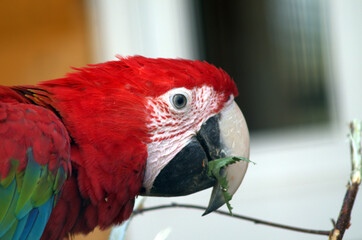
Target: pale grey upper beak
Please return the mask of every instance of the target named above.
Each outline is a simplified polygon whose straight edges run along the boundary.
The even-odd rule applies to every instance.
[[[223,145],[222,150],[227,158],[232,156],[249,158],[250,148],[250,141],[248,128],[244,116],[234,100],[232,103],[220,112],[219,124],[220,132],[220,141]],[[240,185],[245,175],[249,163],[245,161],[240,161],[226,167],[221,174],[225,176],[228,182],[228,192],[233,196]],[[207,209],[203,215],[205,215],[221,207],[225,202],[222,191],[225,191],[217,182],[213,188],[212,194]]]

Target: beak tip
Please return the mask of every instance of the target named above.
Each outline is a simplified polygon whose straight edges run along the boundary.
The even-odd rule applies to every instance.
[[[204,213],[203,212],[202,216],[205,216],[211,212],[211,210],[210,212],[207,208]]]
[[[225,200],[221,191],[219,184],[216,184],[213,189],[213,191],[210,200],[209,204],[202,216],[204,216],[216,210],[221,207],[221,206],[225,204]]]
[[[223,205],[222,203],[220,206],[216,207],[216,205],[210,206],[207,207],[205,211],[202,215],[203,216],[205,216],[214,211],[218,209],[221,205]]]

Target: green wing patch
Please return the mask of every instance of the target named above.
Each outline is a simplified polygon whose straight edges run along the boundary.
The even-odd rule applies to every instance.
[[[17,172],[19,161],[12,159],[9,174],[4,179],[0,180],[0,239],[6,236],[13,236],[19,222],[26,219],[31,211],[48,203],[54,195],[60,194],[60,189],[67,177],[67,175],[62,166],[54,173],[48,169],[48,165],[39,165],[34,159],[32,148],[28,148],[26,153],[28,161],[25,170],[21,172]],[[53,207],[56,204],[52,202],[49,206]],[[53,199],[57,199],[56,195]]]

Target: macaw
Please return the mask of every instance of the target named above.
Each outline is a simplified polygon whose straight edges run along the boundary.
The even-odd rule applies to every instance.
[[[238,94],[236,86],[230,76],[221,69],[203,61],[179,59],[153,59],[140,56],[133,56],[77,69],[63,78],[43,82],[33,86],[0,86],[0,239],[62,239],[76,233],[88,234],[97,226],[103,229],[130,218],[136,196],[179,196],[193,193],[214,186],[207,213],[215,210],[225,203],[222,192],[226,190],[232,195],[238,189],[247,169],[247,162],[241,161],[223,168],[222,173],[228,181],[229,189],[221,189],[214,177],[207,174],[208,162],[229,156],[249,157],[249,134],[245,120],[234,99]]]

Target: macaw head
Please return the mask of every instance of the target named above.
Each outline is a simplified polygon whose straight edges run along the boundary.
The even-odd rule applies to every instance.
[[[62,79],[41,84],[51,96],[54,108],[59,112],[73,140],[79,147],[78,156],[87,153],[81,160],[75,160],[77,164],[86,166],[77,174],[88,176],[87,180],[79,181],[82,195],[88,195],[93,199],[103,199],[106,193],[126,190],[129,198],[139,194],[149,196],[177,196],[190,194],[214,186],[207,213],[219,208],[224,202],[222,191],[215,178],[207,174],[208,164],[213,160],[230,156],[249,157],[249,134],[243,115],[234,100],[238,93],[235,84],[228,74],[222,70],[205,62],[180,59],[153,59],[137,56],[95,65],[85,68],[76,73],[72,73]],[[228,180],[229,192],[232,196],[240,185],[247,170],[247,162],[241,161],[226,167],[222,173]]]
[[[204,62],[183,60],[164,60],[161,70],[162,75],[156,72],[149,79],[159,79],[157,85],[151,88],[160,90],[156,93],[147,95],[147,110],[150,117],[147,124],[150,131],[150,141],[147,145],[148,155],[143,185],[143,190],[142,194],[154,196],[177,196],[189,194],[214,186],[213,193],[206,213],[213,211],[225,203],[220,185],[216,182],[214,177],[210,177],[207,173],[208,163],[216,159],[233,156],[249,157],[249,135],[246,123],[242,113],[234,100],[238,93],[234,82],[224,71]],[[229,185],[229,193],[233,195],[241,183],[247,169],[247,162],[239,162],[226,168],[222,174],[226,175]],[[152,60],[150,66],[146,66],[150,70],[157,67],[158,61]]]

